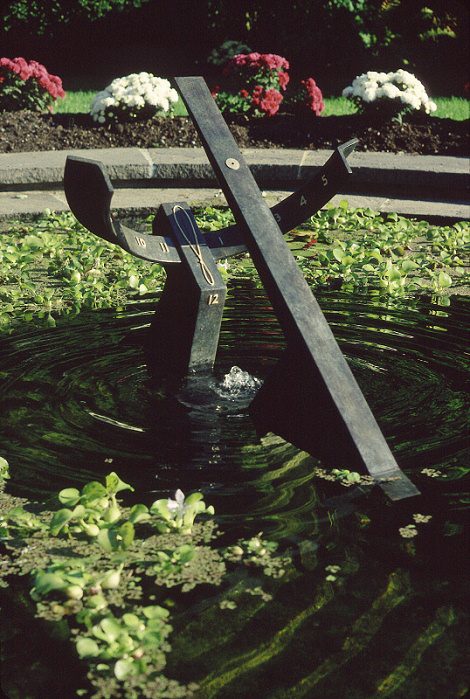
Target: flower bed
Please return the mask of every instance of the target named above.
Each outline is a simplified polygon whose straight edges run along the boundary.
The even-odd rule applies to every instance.
[[[457,155],[470,155],[468,122],[419,115],[403,125],[393,122],[377,129],[357,116],[299,118],[276,115],[268,119],[250,120],[242,116],[231,120],[231,129],[240,148],[296,148],[316,150],[326,148],[331,149],[355,136],[359,138],[358,150],[369,151],[404,152],[422,154]],[[118,147],[193,147],[200,144],[194,126],[189,118],[179,117],[169,118],[155,117],[149,121],[105,126],[98,125],[86,114],[40,114],[22,111],[0,114],[0,153],[34,151]]]

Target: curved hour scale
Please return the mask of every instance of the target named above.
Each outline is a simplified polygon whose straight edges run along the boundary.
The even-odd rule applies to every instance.
[[[155,216],[152,235],[137,233],[115,221],[110,211],[113,188],[101,163],[72,156],[67,157],[64,179],[65,192],[71,209],[79,221],[92,232],[141,258],[161,263],[167,271],[167,280],[151,326],[150,350],[156,361],[168,366],[174,375],[182,377],[213,368],[226,292],[216,261],[246,251],[250,253],[287,340],[287,350],[250,405],[250,412],[260,433],[273,431],[299,447],[341,467],[367,469],[391,499],[396,500],[420,494],[399,468],[335,339],[282,234],[302,223],[326,203],[339,190],[351,171],[346,160],[357,144],[356,138],[339,147],[321,169],[297,191],[270,210],[203,79],[198,77],[176,78],[177,86],[198,131],[205,150],[236,220],[236,225],[204,235],[198,228],[190,208],[183,202],[162,205]]]

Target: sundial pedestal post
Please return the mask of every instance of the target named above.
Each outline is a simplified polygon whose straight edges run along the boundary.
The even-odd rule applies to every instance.
[[[167,266],[167,279],[150,328],[147,344],[147,349],[152,362],[170,370],[173,376],[182,377],[197,372],[210,371],[214,365],[227,290],[216,263],[199,230],[189,207],[186,203],[170,203],[161,205],[154,220],[154,228],[171,236],[175,242],[183,264]]]

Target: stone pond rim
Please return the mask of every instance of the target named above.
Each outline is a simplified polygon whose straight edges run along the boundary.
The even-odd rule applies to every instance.
[[[469,120],[458,121],[414,114],[403,126],[395,122],[378,126],[369,124],[359,115],[320,117],[299,117],[291,115],[276,115],[270,118],[248,120],[245,115],[229,119],[230,128],[240,148],[290,148],[314,150],[332,149],[354,137],[359,139],[358,151],[436,155],[470,156]],[[97,148],[134,147],[146,148],[157,147],[173,148],[190,147],[201,145],[190,117],[155,117],[149,121],[107,126],[97,125],[88,114],[43,114],[26,111],[0,113],[0,153]]]

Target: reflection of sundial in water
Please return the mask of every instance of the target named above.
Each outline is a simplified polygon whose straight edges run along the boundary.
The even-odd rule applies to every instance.
[[[201,140],[236,220],[235,226],[204,235],[199,230],[189,207],[181,202],[162,205],[155,216],[152,236],[138,234],[113,220],[109,211],[113,189],[100,163],[73,157],[67,159],[64,182],[68,202],[79,221],[97,235],[144,259],[160,262],[167,270],[167,281],[152,324],[150,351],[154,359],[180,377],[210,370],[215,360],[226,293],[226,287],[217,268],[216,260],[249,250],[287,341],[287,350],[250,405],[250,412],[260,433],[273,431],[300,447],[323,458],[347,463],[349,468],[365,466],[392,499],[400,499],[418,494],[418,490],[400,470],[319,307],[282,235],[307,219],[334,195],[350,172],[346,159],[357,143],[353,140],[340,147],[321,170],[296,192],[272,209],[267,206],[246,163],[202,78],[176,78],[177,85],[200,135]]]

